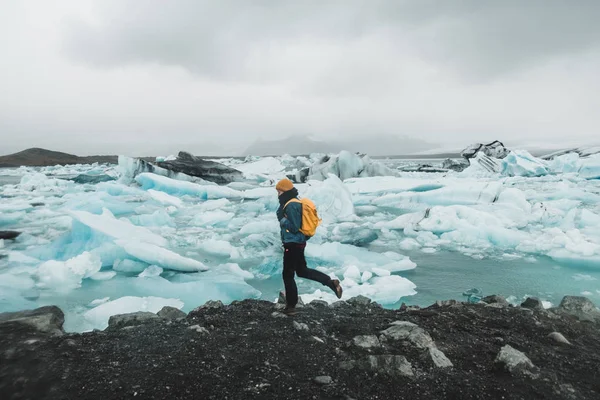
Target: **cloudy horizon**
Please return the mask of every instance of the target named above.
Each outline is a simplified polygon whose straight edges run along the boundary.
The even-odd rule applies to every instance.
[[[366,135],[407,137],[427,142],[438,148],[461,148],[472,142],[502,141],[508,145],[547,146],[595,144],[600,130],[600,34],[600,2],[545,0],[488,2],[476,1],[406,0],[252,1],[148,0],[142,3],[132,0],[4,0],[0,6],[0,48],[3,54],[0,72],[0,131],[3,155],[35,146],[80,154],[123,153],[134,155],[173,153],[180,150],[233,153],[242,151],[256,140],[277,140],[290,136],[306,136],[325,141],[355,140]]]

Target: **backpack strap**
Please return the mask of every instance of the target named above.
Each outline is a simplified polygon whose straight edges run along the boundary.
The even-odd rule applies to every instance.
[[[286,207],[287,207],[287,205],[293,202],[299,203],[303,203],[299,200],[300,199],[294,198],[292,199],[285,203],[285,204],[283,208],[284,211]]]

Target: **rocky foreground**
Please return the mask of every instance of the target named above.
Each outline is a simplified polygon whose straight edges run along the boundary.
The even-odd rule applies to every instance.
[[[492,296],[479,304],[440,302],[424,309],[403,306],[398,310],[386,310],[362,297],[332,304],[313,302],[304,306],[295,317],[283,316],[272,302],[249,300],[224,306],[219,302],[210,302],[187,314],[168,307],[157,314],[141,313],[112,316],[107,330],[78,334],[65,333],[62,329],[63,313],[54,306],[25,312],[0,314],[0,391],[3,399],[118,399],[125,398],[160,399],[466,399],[600,399],[600,312],[587,298],[565,297],[559,307],[545,311],[538,300],[529,299],[520,307],[509,306],[502,297]]]

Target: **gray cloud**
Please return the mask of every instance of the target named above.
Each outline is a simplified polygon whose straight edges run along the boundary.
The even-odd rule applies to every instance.
[[[200,153],[211,152],[229,153],[241,151],[257,139],[278,140],[290,135],[310,136],[318,140],[341,141],[375,135],[399,138],[407,136],[458,149],[470,142],[502,139],[507,145],[561,142],[586,143],[597,139],[600,126],[600,56],[598,19],[600,2],[580,0],[576,2],[549,0],[460,1],[406,0],[253,1],[149,0],[61,0],[30,2],[6,0],[0,15],[0,50],[3,56],[0,78],[0,134],[3,153],[37,145],[84,154],[96,153],[167,154],[182,149]]]
[[[598,48],[600,44],[600,2],[592,0],[575,2],[556,0],[503,1],[385,0],[280,1],[206,0],[145,1],[143,6],[136,0],[98,1],[98,22],[93,24],[74,20],[66,34],[66,51],[73,59],[99,66],[152,63],[182,67],[198,75],[237,80],[262,80],[266,73],[270,78],[293,79],[300,71],[280,69],[291,58],[299,63],[318,62],[304,46],[308,44],[350,53],[357,42],[388,43],[379,55],[381,63],[397,62],[404,56],[409,55],[433,62],[464,80],[484,81],[547,61],[554,57]],[[301,55],[294,52],[295,47],[305,52]]]

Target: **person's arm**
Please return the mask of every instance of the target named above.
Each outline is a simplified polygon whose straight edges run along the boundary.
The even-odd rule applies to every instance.
[[[293,202],[288,205],[285,210],[284,218],[280,219],[280,225],[284,228],[290,232],[294,233],[298,233],[302,225],[302,203]]]

